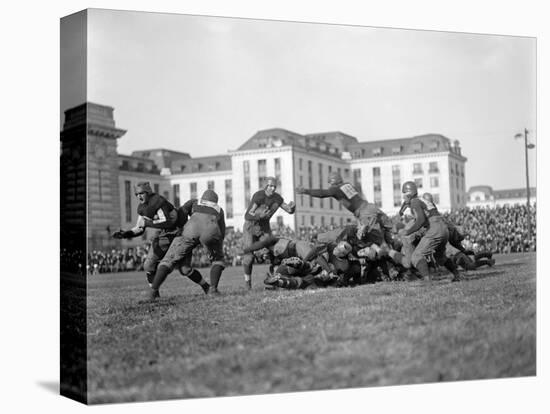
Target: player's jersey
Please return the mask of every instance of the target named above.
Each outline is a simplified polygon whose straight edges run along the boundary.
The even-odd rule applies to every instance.
[[[209,235],[213,238],[223,240],[225,233],[225,221],[223,209],[217,204],[201,200],[193,204],[190,218],[184,227],[183,234],[184,237],[204,237],[205,235]]]
[[[198,199],[190,199],[185,203],[177,209],[177,220],[176,224],[177,226],[182,228],[187,222],[189,217],[192,214],[194,205],[198,203]]]
[[[140,223],[143,221],[143,216],[153,221],[148,227],[157,228],[161,228],[166,232],[175,231],[177,227],[175,218],[177,214],[173,205],[163,197],[153,192],[148,198],[147,202],[139,204],[137,210],[138,216],[138,227],[141,227]],[[174,220],[174,225],[170,228],[166,228],[166,222]]]
[[[439,216],[441,215],[438,210],[436,205],[428,200],[424,199],[421,200],[424,205],[423,207],[425,211],[426,217],[430,218],[431,217]]]
[[[137,210],[138,215],[146,217],[152,220],[154,220],[159,210],[167,217],[171,211],[174,210],[174,206],[168,201],[164,197],[154,193],[149,196],[148,202],[139,204]]]
[[[305,194],[319,198],[332,197],[339,201],[346,209],[355,214],[356,211],[366,202],[352,184],[346,182],[341,184],[329,187],[328,189],[312,189],[306,190]]]
[[[267,222],[268,224],[271,216],[284,202],[284,200],[281,195],[275,192],[269,196],[266,194],[264,190],[259,190],[254,194],[246,211],[245,215],[245,219],[249,221]],[[250,214],[250,210],[254,204],[257,207],[261,207],[265,206],[271,213],[266,217],[262,219],[258,219],[252,214]]]

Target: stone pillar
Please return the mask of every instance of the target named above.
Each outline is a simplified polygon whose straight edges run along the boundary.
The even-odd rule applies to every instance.
[[[84,191],[80,185],[76,187],[80,195],[78,202],[83,203],[82,197],[86,198],[86,231],[88,251],[96,249],[103,250],[116,247],[120,244],[110,237],[110,233],[116,230],[120,220],[120,207],[118,173],[117,139],[124,135],[127,131],[116,128],[113,116],[114,108],[89,102],[66,111],[66,118],[62,135],[62,152],[71,153],[78,149],[83,155],[76,173],[80,183],[86,176],[86,186]],[[79,218],[79,226],[82,226],[82,218]]]

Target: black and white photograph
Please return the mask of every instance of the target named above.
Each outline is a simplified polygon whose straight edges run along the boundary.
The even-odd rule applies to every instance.
[[[71,396],[84,385],[84,401],[90,404],[182,398],[230,396],[532,376],[536,375],[536,39],[529,37],[92,9],[61,19],[62,80],[66,55],[68,68],[85,41],[85,101],[79,81],[62,88],[61,169],[61,271],[85,280],[85,384],[75,380],[74,365],[62,370],[61,393]],[[86,226],[85,248],[81,250],[72,233]],[[80,339],[62,330],[62,352],[67,337],[72,345]],[[62,305],[75,293],[69,288],[62,295]]]
[[[463,404],[489,409],[506,405],[534,412],[541,387],[542,330],[541,325],[543,233],[539,202],[544,203],[544,145],[541,125],[542,37],[536,30],[483,26],[473,13],[473,24],[431,24],[414,20],[341,17],[336,6],[332,19],[322,7],[317,14],[264,12],[253,9],[232,13],[223,8],[152,8],[91,3],[58,12],[58,99],[54,122],[58,135],[47,158],[54,179],[30,171],[38,203],[30,206],[49,228],[35,228],[49,251],[47,262],[38,257],[12,260],[19,267],[32,260],[36,265],[26,275],[43,279],[35,287],[56,283],[55,326],[48,329],[38,301],[33,319],[41,325],[22,348],[48,341],[44,331],[57,331],[57,375],[34,380],[39,393],[52,393],[72,406],[84,404],[144,409],[154,407],[248,411],[247,406],[274,411],[281,400],[299,410],[356,408],[380,411],[394,404],[420,411],[459,412]],[[59,190],[54,203],[40,193]],[[45,350],[33,358],[48,366]]]

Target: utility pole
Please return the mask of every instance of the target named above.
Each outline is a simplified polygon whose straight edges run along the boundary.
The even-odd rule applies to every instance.
[[[523,134],[519,133],[515,135],[515,139],[523,137],[524,138],[525,154],[526,176],[526,185],[527,207],[527,218],[528,222],[527,224],[528,236],[530,242],[532,238],[531,216],[530,201],[530,191],[529,178],[528,155],[528,149],[531,149],[535,147],[535,145],[528,142],[528,135],[529,131],[525,128]]]

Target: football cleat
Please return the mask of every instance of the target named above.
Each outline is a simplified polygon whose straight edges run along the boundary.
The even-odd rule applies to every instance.
[[[208,294],[210,289],[210,284],[206,282],[207,283],[205,283],[201,285],[200,285],[203,290],[205,294]],[[217,291],[217,288],[213,288],[213,290],[216,289]]]
[[[212,287],[210,290],[210,295],[213,296],[220,296],[221,294],[218,289],[217,287]]]
[[[144,295],[144,301],[148,302],[152,302],[159,298],[160,297],[159,290],[150,288],[151,289],[148,289]]]

